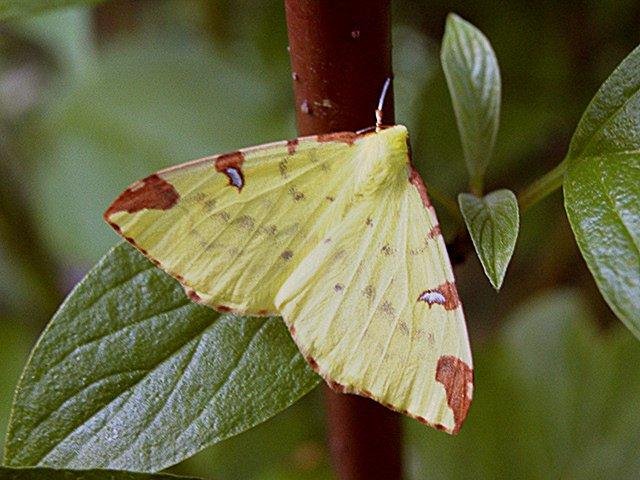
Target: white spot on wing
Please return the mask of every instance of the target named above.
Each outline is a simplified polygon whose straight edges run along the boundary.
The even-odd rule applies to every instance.
[[[231,167],[227,167],[226,169],[225,167],[225,172],[228,176],[233,186],[237,187],[238,188],[242,188],[243,186],[243,180],[241,175],[239,171],[235,168]]]
[[[446,301],[445,297],[441,292],[437,291],[425,291],[419,296],[418,300],[426,302],[430,305],[435,304],[439,304],[443,305]]]

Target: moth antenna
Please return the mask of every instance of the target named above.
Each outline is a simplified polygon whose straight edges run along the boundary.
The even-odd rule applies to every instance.
[[[383,85],[377,108],[375,112],[376,123],[375,126],[375,131],[378,132],[382,129],[383,110],[384,102],[391,82],[391,78],[387,77]]]

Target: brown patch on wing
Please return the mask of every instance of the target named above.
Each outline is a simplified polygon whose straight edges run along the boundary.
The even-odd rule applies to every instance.
[[[328,379],[326,381],[329,387],[334,391],[338,393],[345,393],[348,389],[343,385],[335,381]]]
[[[136,243],[136,242],[133,238],[128,236],[124,236],[123,238],[137,248],[143,255],[148,256],[148,251]]]
[[[318,142],[343,142],[351,146],[360,135],[356,133],[352,132],[336,132],[334,133],[321,134],[317,136]]]
[[[241,168],[244,161],[244,154],[239,151],[219,155],[215,160],[215,167],[216,171],[225,174],[229,180],[229,185],[236,187],[240,192],[244,186],[244,176]],[[239,178],[234,178],[231,172],[236,172]]]
[[[441,235],[441,229],[440,225],[435,225],[435,226],[431,228],[428,234],[428,238],[432,239],[436,237]]]
[[[423,204],[428,210],[432,205],[428,196],[426,186],[423,180],[417,170],[411,165],[409,167],[409,182],[417,189],[420,196]]]
[[[215,310],[216,310],[222,313],[232,313],[233,311],[234,310],[230,307],[223,305],[219,305],[215,306]]]
[[[445,355],[439,358],[436,371],[436,380],[443,384],[446,393],[447,403],[453,413],[455,426],[452,431],[453,435],[458,433],[466,417],[472,399],[469,390],[469,386],[473,384],[473,370],[463,361],[455,356]]]
[[[306,360],[309,365],[314,371],[319,372],[319,366],[315,359],[312,357],[307,355]]]
[[[448,281],[434,289],[427,290],[421,293],[416,301],[423,301],[431,306],[434,304],[444,305],[445,310],[453,310],[460,306],[460,299],[454,282]],[[444,299],[444,300],[437,298],[441,295]]]
[[[185,289],[185,290],[187,294],[188,298],[194,302],[199,303],[203,300],[202,299],[194,290],[190,289]]]
[[[104,214],[106,221],[113,213],[124,211],[128,213],[134,213],[144,209],[167,210],[173,207],[178,201],[180,197],[178,193],[171,184],[156,174],[153,174],[136,183],[124,191],[112,204]]]
[[[288,154],[290,155],[294,154],[297,148],[299,142],[297,138],[295,139],[291,139],[286,142]]]

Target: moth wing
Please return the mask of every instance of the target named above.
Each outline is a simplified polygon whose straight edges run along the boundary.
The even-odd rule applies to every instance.
[[[203,159],[158,172],[131,186],[106,211],[105,218],[114,229],[162,268],[181,282],[192,298],[220,310],[259,315],[276,315],[273,300],[278,289],[300,261],[324,235],[325,218],[331,218],[335,198],[342,191],[341,184],[351,164],[359,137],[351,132],[322,137],[309,137],[251,148],[228,154]]]
[[[310,364],[336,390],[369,397],[389,407],[449,433],[458,433],[472,398],[473,380],[471,356],[463,314],[456,290],[449,260],[433,209],[428,202],[424,185],[415,171],[411,170],[411,180],[398,190],[384,189],[367,199],[354,204],[340,224],[326,233],[326,237],[293,272],[276,297],[276,304],[300,349]]]

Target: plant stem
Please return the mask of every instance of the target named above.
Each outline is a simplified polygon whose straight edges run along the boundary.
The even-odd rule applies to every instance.
[[[469,179],[469,189],[471,193],[480,198],[482,198],[483,194],[484,184],[484,180],[483,175],[475,175]]]
[[[296,107],[297,126],[300,135],[357,130],[375,125],[374,113],[385,80],[392,77],[391,56],[390,0],[354,0],[347,2],[335,0],[285,0],[285,4]],[[351,395],[337,394],[326,388],[329,445],[337,477],[341,480],[366,480],[384,479],[393,480],[402,478],[400,419],[398,415],[368,399]],[[383,124],[394,124],[393,95],[390,89],[385,100]]]
[[[521,212],[525,212],[530,207],[557,189],[562,185],[563,178],[567,168],[567,161],[565,160],[558,165],[553,169],[535,181],[519,193],[518,200]]]

